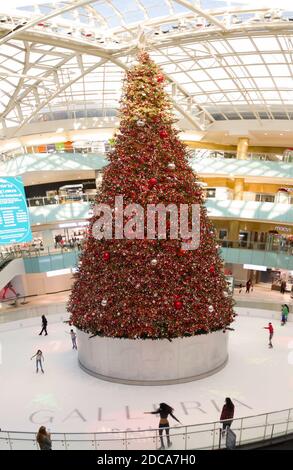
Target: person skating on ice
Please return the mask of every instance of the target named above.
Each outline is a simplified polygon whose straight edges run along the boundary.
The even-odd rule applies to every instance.
[[[174,420],[181,424],[179,420],[173,415],[173,408],[168,405],[169,404],[164,403],[160,403],[160,404],[159,408],[155,411],[151,412],[146,412],[143,414],[160,414],[159,429],[159,433],[161,444],[161,445],[160,449],[165,449],[165,447],[163,437],[163,430],[165,429],[167,440],[167,447],[171,447],[172,443],[171,443],[169,434],[169,430],[170,424],[169,426],[168,416],[171,415]]]
[[[282,310],[281,312],[282,316],[281,320],[281,324],[283,327],[286,323],[288,319],[289,309],[289,308],[287,304],[283,304],[282,306]]]
[[[43,331],[45,332],[45,335],[48,335],[47,330],[47,326],[48,322],[45,316],[46,315],[42,315],[42,329],[40,333],[38,334],[41,335],[42,335]]]
[[[271,322],[270,321],[267,327],[264,327],[264,329],[268,329],[269,331],[269,347],[272,348],[273,348],[272,341],[273,336],[274,332],[273,326]]]
[[[250,293],[250,288],[251,290],[252,283],[251,279],[249,279],[246,283],[246,293]]]
[[[69,334],[70,334],[72,342],[72,349],[76,349],[77,351],[77,347],[76,340],[77,336],[73,329],[71,329]]]
[[[43,374],[44,372],[42,365],[42,361],[44,361],[44,357],[41,350],[38,350],[36,354],[35,355],[31,357],[31,361],[35,356],[36,358],[36,373],[38,373],[39,367],[39,365],[42,372]]]

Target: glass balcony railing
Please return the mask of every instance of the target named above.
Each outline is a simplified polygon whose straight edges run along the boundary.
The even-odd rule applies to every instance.
[[[253,447],[256,443],[266,445],[272,443],[275,438],[284,438],[293,436],[293,409],[284,410],[239,418],[234,418],[230,429],[235,433],[231,436],[230,431],[223,435],[221,421],[169,428],[173,449],[180,450],[212,450],[230,448],[246,445]],[[51,437],[53,450],[157,450],[160,444],[160,439],[158,429],[146,429],[144,430],[136,430],[86,433],[82,432],[52,433]],[[36,439],[36,434],[32,432],[23,432],[0,430],[0,450],[35,450],[39,449]],[[194,459],[189,463],[195,463]]]
[[[90,202],[90,203],[94,202],[96,196],[94,192],[91,194],[81,194],[62,196],[57,196],[59,195],[48,197],[39,197],[27,198],[27,203],[29,207],[35,207],[51,205],[59,205],[68,203],[83,202]]]
[[[270,251],[289,255],[293,255],[293,242],[287,243],[273,243],[269,241],[265,243],[261,242],[237,241],[221,240],[217,240],[218,245],[224,248],[244,249],[251,250],[266,251]]]

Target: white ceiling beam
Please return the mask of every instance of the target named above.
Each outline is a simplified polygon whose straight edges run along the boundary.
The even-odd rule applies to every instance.
[[[173,0],[174,2],[179,4],[184,7],[196,14],[207,19],[210,23],[215,25],[219,27],[221,30],[226,31],[227,27],[219,20],[212,15],[208,13],[204,10],[197,6],[195,6],[186,0]]]
[[[86,5],[95,2],[95,0],[79,0],[64,7],[55,9],[52,13],[35,18],[19,28],[13,30],[4,36],[0,38],[0,45],[5,43],[11,39],[16,37],[23,32],[36,25],[41,21],[43,22],[53,18],[69,11]]]
[[[13,136],[17,134],[19,131],[21,129],[37,114],[55,98],[69,87],[79,80],[83,78],[83,77],[102,65],[107,62],[107,59],[101,59],[98,63],[93,65],[85,70],[77,76],[49,95],[46,99],[46,100],[41,102],[28,117],[25,118],[18,127],[13,134]]]

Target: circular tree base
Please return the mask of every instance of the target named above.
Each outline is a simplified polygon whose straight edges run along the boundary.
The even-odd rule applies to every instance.
[[[110,338],[97,336],[90,339],[90,335],[77,329],[78,343],[78,352],[79,364],[84,371],[102,380],[127,384],[140,385],[159,385],[183,383],[200,379],[218,372],[226,365],[228,358],[228,332],[224,334],[222,330],[204,335],[198,335],[191,337],[177,338],[170,341],[163,339],[151,340]]]

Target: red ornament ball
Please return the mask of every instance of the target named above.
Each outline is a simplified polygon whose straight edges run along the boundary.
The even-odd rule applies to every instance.
[[[157,77],[157,81],[160,83],[162,83],[164,81],[165,77],[161,74],[160,73]]]
[[[103,255],[103,260],[105,261],[109,261],[110,259],[110,253],[109,252],[105,252]]]
[[[167,131],[163,130],[162,129],[159,133],[159,136],[162,138],[166,138],[168,135]]]
[[[154,187],[157,183],[157,179],[156,178],[152,178],[148,180],[148,186],[150,189]]]
[[[177,252],[177,256],[183,256],[187,253],[186,252],[185,250],[181,248],[181,250],[180,248]]]
[[[176,310],[178,310],[182,309],[183,305],[182,301],[178,300],[177,299],[174,303],[174,306]]]
[[[213,266],[211,266],[209,270],[211,274],[212,273],[215,273],[215,267]]]

